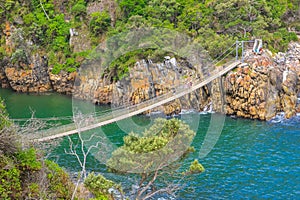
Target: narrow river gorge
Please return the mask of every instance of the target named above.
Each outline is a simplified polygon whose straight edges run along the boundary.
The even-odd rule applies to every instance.
[[[181,191],[178,195],[178,199],[297,199],[300,195],[300,168],[299,164],[300,156],[300,117],[299,115],[287,120],[283,118],[279,117],[270,121],[262,121],[228,117],[224,116],[225,120],[221,134],[216,144],[210,153],[203,158],[199,156],[199,151],[207,133],[208,127],[212,120],[218,114],[188,113],[181,117],[188,123],[189,120],[199,120],[196,136],[193,141],[196,152],[192,153],[185,161],[183,167],[188,167],[190,162],[197,158],[202,163],[206,170],[203,174],[195,175],[191,181],[187,182],[186,190]],[[72,116],[72,99],[67,96],[52,93],[41,95],[26,94],[16,93],[6,89],[0,89],[0,95],[5,101],[10,118],[26,118],[30,117],[31,110],[35,112],[35,116],[40,118],[55,117]],[[72,174],[76,174],[80,169],[76,158],[65,154],[64,149],[68,147],[68,139],[63,139],[57,147],[49,154],[49,158],[55,160]],[[89,156],[87,164],[87,170],[90,171],[100,172],[117,182],[121,182],[122,185],[128,192],[135,183],[134,177],[127,177],[107,172],[106,166],[102,164],[93,156]],[[117,146],[122,144],[122,138],[125,134],[118,125],[117,122],[109,125],[99,128],[107,137],[111,143]],[[141,128],[149,123],[150,117],[144,116],[137,116],[132,118],[133,122],[137,124]],[[100,111],[108,107],[94,106],[95,111]],[[83,106],[91,106],[85,102],[75,102]],[[61,123],[67,123],[67,120]]]

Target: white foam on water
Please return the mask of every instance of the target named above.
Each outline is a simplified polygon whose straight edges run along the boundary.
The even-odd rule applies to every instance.
[[[189,110],[182,109],[180,113],[179,112],[180,115],[185,114],[197,113],[197,111],[193,109],[189,109]]]
[[[274,123],[281,123],[284,119],[285,121],[285,116],[284,112],[281,112],[276,115],[276,116],[269,120],[269,122]]]

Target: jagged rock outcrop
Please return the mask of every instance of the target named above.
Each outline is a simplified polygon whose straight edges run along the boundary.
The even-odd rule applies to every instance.
[[[67,73],[63,71],[58,74],[51,74],[53,73],[49,72],[49,77],[53,90],[56,92],[64,94],[71,95],[73,94],[73,87],[75,79],[77,75],[77,72]]]
[[[14,90],[18,92],[46,92],[51,90],[52,89],[49,78],[48,73],[48,68],[46,58],[37,54],[35,54],[31,56],[30,60],[31,62],[29,64],[25,63],[20,63],[19,61],[18,65],[4,66],[4,70],[6,77],[8,80],[10,87]]]
[[[211,101],[213,110],[217,112],[224,113],[225,113],[226,103],[224,87],[224,77],[220,77],[212,81],[212,85],[210,95],[211,93]]]
[[[248,61],[249,62],[253,62],[253,64],[249,66],[241,68],[237,68],[237,71],[229,74],[226,78],[225,84],[226,94],[226,100],[227,104],[226,113],[230,115],[236,115],[240,117],[265,120],[273,117],[276,113],[277,108],[276,103],[279,100],[276,87],[273,83],[277,84],[278,80],[277,79],[273,80],[271,77],[272,69],[270,65],[270,59],[262,62],[261,58],[256,60]]]
[[[2,65],[0,72],[1,88],[7,88],[9,87],[18,92],[41,93],[45,92],[54,91],[60,93],[67,94],[71,95],[76,75],[76,72],[70,73],[62,72],[57,75],[51,73],[51,69],[48,69],[47,58],[38,54],[35,54],[31,56],[29,63],[21,63],[13,64],[8,62]]]
[[[63,72],[57,75],[52,74],[51,70],[48,65],[48,58],[46,53],[42,51],[38,51],[34,49],[34,45],[32,41],[24,40],[23,33],[22,29],[19,29],[15,27],[8,22],[6,22],[6,28],[4,32],[6,40],[6,51],[7,55],[11,55],[11,57],[5,57],[1,60],[0,65],[0,86],[3,88],[9,88],[9,87],[18,92],[42,93],[44,92],[55,91],[61,93],[68,94],[72,94],[72,90],[76,74]]]
[[[226,113],[230,115],[236,115],[240,117],[265,120],[271,119],[273,117],[279,112],[284,111],[286,118],[290,118],[296,114],[297,96],[299,93],[299,77],[300,67],[299,62],[300,54],[290,56],[291,49],[286,55],[288,57],[293,59],[293,61],[284,63],[279,62],[282,58],[273,59],[266,54],[262,55],[252,55],[244,61],[250,65],[242,68],[237,68],[236,72],[230,72],[226,78],[225,84],[227,107]]]
[[[175,58],[165,60],[163,63],[152,63],[150,59],[149,61],[144,60],[137,62],[133,68],[131,68],[128,76],[116,82],[112,83],[104,78],[98,77],[101,73],[92,68],[81,73],[77,78],[76,82],[81,84],[75,84],[73,95],[77,98],[88,99],[99,104],[112,104],[113,107],[136,105],[146,100],[172,92],[176,90],[187,89],[194,79],[198,76],[196,68],[190,68],[182,64],[178,64]],[[169,103],[154,110],[163,110],[166,115],[171,115],[180,113],[181,109],[190,109],[198,106],[199,93],[192,93],[187,96]],[[204,97],[205,92],[201,93]]]

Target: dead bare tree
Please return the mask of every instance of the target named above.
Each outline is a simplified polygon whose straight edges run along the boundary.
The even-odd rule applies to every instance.
[[[31,109],[31,117],[28,119],[22,124],[14,124],[15,127],[17,131],[22,148],[26,148],[32,146],[34,146],[45,154],[43,157],[46,158],[48,157],[52,149],[54,149],[61,141],[61,139],[52,140],[44,143],[39,143],[35,140],[41,136],[37,134],[40,130],[47,128],[54,127],[59,125],[59,123],[50,123],[42,119],[36,118],[35,115],[35,111]]]
[[[18,137],[17,136],[16,129],[14,125],[9,125],[11,126],[6,126],[0,129],[0,156],[2,153],[5,154],[10,155],[15,153],[18,149],[17,140]]]
[[[77,113],[74,117],[74,122],[76,125],[78,133],[78,138],[76,144],[74,141],[70,136],[68,136],[69,146],[69,150],[65,149],[66,154],[74,156],[78,162],[81,168],[77,182],[76,181],[74,192],[73,190],[72,200],[74,199],[78,188],[80,183],[84,181],[85,180],[87,176],[87,172],[86,167],[87,158],[91,152],[91,151],[95,150],[97,153],[101,152],[101,149],[106,148],[108,144],[105,144],[105,139],[101,135],[94,133],[82,133],[81,129],[93,123],[94,119],[92,115],[87,116],[80,113]]]

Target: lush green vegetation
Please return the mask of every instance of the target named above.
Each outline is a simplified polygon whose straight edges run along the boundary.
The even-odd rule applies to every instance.
[[[194,131],[190,130],[189,126],[183,122],[177,119],[165,120],[167,119],[156,119],[155,123],[147,130],[140,135],[132,133],[124,137],[124,145],[115,150],[112,157],[108,162],[108,165],[112,171],[124,173],[137,173],[140,177],[140,182],[139,189],[136,194],[137,198],[150,196],[158,193],[163,193],[167,192],[165,188],[173,188],[172,192],[179,190],[178,185],[166,185],[158,184],[162,175],[167,173],[170,178],[176,174],[180,176],[188,176],[195,173],[200,173],[204,171],[204,167],[195,160],[187,171],[180,169],[182,159],[186,157],[188,153],[193,151],[190,145],[195,135]],[[9,120],[5,111],[5,107],[1,100],[0,107],[1,118],[0,139],[0,199],[25,199],[29,198],[38,199],[71,199],[75,186],[70,180],[68,174],[55,163],[52,161],[42,159],[44,155],[32,147],[23,148],[18,141],[18,137],[16,131],[16,127]],[[114,199],[111,193],[111,188],[123,195],[121,186],[107,179],[100,174],[90,173],[84,181],[85,188],[94,195],[95,199]],[[151,189],[151,193],[145,191]]]
[[[180,173],[180,163],[193,149],[190,145],[195,135],[195,132],[191,130],[187,124],[177,119],[165,120],[167,119],[158,118],[151,127],[140,134],[131,133],[123,138],[124,142],[124,145],[115,150],[112,154],[112,156],[107,163],[112,171],[122,173],[131,173],[136,174],[140,177],[138,190],[135,195],[135,199],[146,199],[158,193],[167,193],[172,191],[165,188],[176,188],[176,186],[172,186],[172,183],[166,183],[162,184],[159,179],[163,176],[174,177],[178,174],[182,175],[182,174],[186,175],[194,173],[200,173],[204,171],[203,167],[197,160],[193,162],[188,172],[184,172]],[[151,192],[146,192],[147,190],[151,190]]]
[[[189,129],[189,126],[179,120],[175,119],[168,120],[160,118],[158,118],[152,126],[148,129],[143,132],[142,135],[131,133],[124,137],[124,145],[116,150],[113,154],[112,158],[108,161],[108,165],[112,168],[110,169],[123,172],[129,172],[133,169],[135,169],[135,172],[145,173],[148,171],[156,170],[158,166],[158,168],[162,168],[162,166],[166,166],[173,161],[172,156],[178,157],[184,155],[186,151],[188,151],[190,144],[195,136],[195,132]],[[159,167],[158,165],[162,163],[164,164]],[[155,163],[154,161],[158,161],[160,163]]]
[[[99,42],[107,37],[123,31],[145,27],[162,27],[182,32],[188,34],[208,50],[212,57],[217,57],[236,40],[241,39],[247,40],[255,38],[261,38],[265,41],[268,48],[275,52],[286,50],[288,43],[293,40],[297,40],[295,33],[288,30],[300,31],[299,0],[263,0],[259,1],[237,0],[206,0],[202,1],[186,0],[117,0],[117,5],[112,12],[108,6],[104,12],[87,12],[88,8],[96,0],[70,0],[66,1],[60,0],[20,0],[16,1],[6,0],[0,0],[0,18],[2,33],[7,28],[4,22],[8,22],[15,27],[21,40],[14,39],[14,44],[11,52],[5,52],[5,37],[1,34],[1,41],[0,56],[12,58],[15,63],[28,61],[28,53],[39,52],[46,55],[49,66],[55,74],[63,70],[71,72],[81,65],[82,59],[79,52],[75,52],[70,43],[70,28],[81,29],[86,29],[87,36],[86,40],[90,40],[93,46],[97,46]],[[24,46],[24,40],[31,43],[30,48]],[[120,70],[126,72],[126,67]],[[119,72],[115,75],[120,77]],[[115,13],[113,17],[110,13]]]
[[[191,37],[205,48],[212,57],[217,57],[237,40],[249,40],[255,38],[262,38],[268,48],[275,52],[280,51],[285,51],[289,42],[297,40],[297,35],[292,31],[300,31],[299,0],[259,0],[255,1],[241,0],[205,0],[201,1],[189,0],[117,0],[117,5],[113,11],[108,8],[102,12],[88,12],[89,5],[97,0],[0,0],[0,60],[6,60],[14,65],[24,68],[31,63],[30,55],[35,52],[46,57],[50,69],[56,74],[63,70],[69,72],[75,71],[89,54],[90,50],[75,51],[71,43],[70,28],[86,33],[86,40],[91,42],[91,48],[96,47],[100,42],[121,32],[148,27],[159,27],[181,32]],[[22,150],[21,145],[17,140],[16,130],[13,124],[9,121],[2,100],[0,103],[0,199],[44,198],[69,199],[73,187],[64,171],[51,161],[44,161],[39,153],[32,148]],[[141,177],[141,184],[152,179],[155,173],[166,167],[179,157],[168,156],[171,155],[184,156],[195,133],[179,120],[158,120],[155,125],[141,135],[132,133],[124,138],[124,145],[115,151],[109,163],[110,167],[115,171],[130,172],[133,168]],[[121,56],[108,63],[104,76],[110,74],[112,82],[121,79],[127,75],[130,67],[139,59],[151,56],[151,58],[162,57],[164,52],[157,52],[153,49],[137,49]],[[107,189],[116,185],[101,176],[90,175],[85,184],[98,198],[107,195]],[[187,173],[198,173],[205,169],[195,160]],[[176,154],[178,143],[174,144],[169,142],[173,140],[178,142],[187,141],[181,147],[180,155]],[[45,183],[40,181],[42,174],[47,176]],[[6,45],[8,37],[12,43],[9,49]]]
[[[43,160],[42,155],[33,148],[22,149],[17,139],[16,128],[9,120],[5,111],[5,108],[2,102],[0,102],[0,115],[1,119],[0,124],[0,199],[70,199],[74,187],[72,182],[70,180],[68,174],[52,161],[47,160]]]
[[[101,174],[95,175],[94,173],[90,173],[84,181],[84,184],[87,189],[94,195],[96,199],[102,199],[104,200],[109,199],[113,199],[112,194],[110,194],[109,189],[113,189],[111,188],[118,189],[121,193],[121,187],[122,186],[118,185],[112,181],[108,180],[103,176]]]

